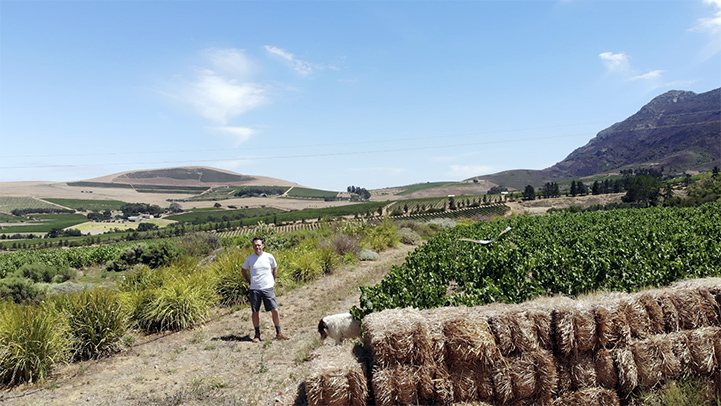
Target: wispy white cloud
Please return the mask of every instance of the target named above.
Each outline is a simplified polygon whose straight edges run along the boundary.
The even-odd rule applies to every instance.
[[[703,53],[704,60],[721,52],[721,0],[704,0],[704,3],[710,5],[712,9],[711,16],[698,19],[694,25],[688,30],[694,32],[706,33],[709,35],[710,41]]]
[[[629,57],[625,54],[621,53],[604,52],[599,55],[606,68],[610,72],[628,72],[630,69]]]
[[[466,179],[471,177],[480,175],[492,172],[494,168],[490,166],[480,165],[451,165],[449,169],[450,169],[445,175],[450,177],[454,179]]]
[[[251,81],[252,77],[258,69],[256,63],[246,56],[244,50],[234,49],[220,49],[213,48],[202,51],[206,67],[195,68],[192,79],[184,81],[183,77],[177,78],[177,82],[164,94],[183,104],[191,106],[197,114],[217,124],[225,125],[232,119],[258,107],[268,102],[267,89],[265,85]]]
[[[647,73],[635,76],[632,77],[628,79],[629,81],[642,80],[657,80],[661,78],[663,71],[661,70],[654,70]]]
[[[231,140],[234,148],[236,148],[249,139],[252,135],[256,133],[256,130],[247,127],[229,126],[219,126],[215,127],[208,127],[209,130],[213,132],[221,135]]]
[[[288,61],[293,65],[293,69],[301,75],[304,76],[310,75],[312,73],[317,69],[322,68],[318,65],[313,64],[299,59],[292,53],[277,47],[273,46],[266,45],[265,48],[268,52]]]

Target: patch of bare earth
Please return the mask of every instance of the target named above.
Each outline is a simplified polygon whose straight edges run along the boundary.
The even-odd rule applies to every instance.
[[[272,340],[275,334],[269,313],[261,312],[262,343],[252,343],[249,336],[253,334],[249,308],[232,312],[222,310],[206,323],[191,330],[174,333],[139,337],[133,346],[121,353],[106,359],[71,364],[62,368],[48,381],[40,385],[28,385],[0,393],[0,403],[18,405],[286,405],[295,402],[297,385],[303,381],[314,350],[323,345],[335,345],[330,341],[320,343],[317,322],[325,315],[345,312],[359,301],[358,286],[374,285],[382,279],[393,264],[400,264],[414,247],[404,245],[381,252],[379,260],[359,263],[342,268],[314,282],[279,296],[282,330],[292,338],[287,341]]]

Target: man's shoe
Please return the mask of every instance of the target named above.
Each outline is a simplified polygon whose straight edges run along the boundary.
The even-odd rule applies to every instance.
[[[260,335],[256,335],[252,340],[253,343],[257,343],[261,341]]]
[[[277,339],[275,340],[289,340],[290,338],[282,333],[278,333],[275,338]]]

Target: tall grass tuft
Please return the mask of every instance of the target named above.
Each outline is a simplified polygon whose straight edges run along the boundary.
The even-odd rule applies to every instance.
[[[45,379],[56,364],[65,362],[69,359],[70,347],[70,339],[68,333],[68,324],[62,315],[54,311],[51,307],[44,305],[20,305],[12,303],[0,304],[0,383],[12,385],[28,382],[36,382]]]
[[[122,347],[122,340],[129,330],[129,312],[127,306],[124,306],[117,293],[106,289],[96,288],[98,289],[87,290],[60,295],[52,299],[57,310],[66,316],[73,339],[72,350],[72,359],[77,360],[82,360],[106,356],[119,351]]]
[[[287,261],[285,267],[294,281],[299,282],[306,282],[314,280],[320,277],[323,273],[323,269],[318,257],[318,253],[316,250],[306,249],[296,249],[287,255]]]
[[[163,269],[152,269],[146,265],[137,265],[127,272],[123,279],[118,284],[118,289],[124,292],[142,291],[142,290],[158,288],[162,286],[166,276]]]
[[[228,249],[219,254],[216,261],[209,266],[214,275],[214,282],[215,290],[219,297],[220,304],[224,306],[232,306],[247,303],[248,299],[248,290],[249,286],[243,277],[241,271],[244,260],[252,251],[249,249]]]
[[[211,282],[206,274],[199,274],[191,276],[178,277],[165,283],[162,287],[138,292],[134,314],[134,318],[140,328],[146,332],[177,331],[191,327],[206,320],[210,310],[218,301]]]

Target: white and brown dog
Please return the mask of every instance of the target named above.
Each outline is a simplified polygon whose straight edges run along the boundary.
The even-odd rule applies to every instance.
[[[354,320],[350,313],[342,313],[324,317],[319,321],[318,330],[321,336],[321,341],[328,337],[335,339],[336,345],[340,345],[344,339],[359,338],[361,333],[360,320]]]

